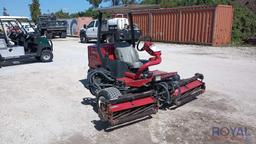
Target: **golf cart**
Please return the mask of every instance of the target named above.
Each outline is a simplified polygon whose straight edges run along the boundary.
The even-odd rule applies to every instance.
[[[2,62],[15,59],[19,59],[29,57],[34,57],[42,62],[48,62],[52,61],[53,57],[53,52],[52,54],[53,47],[52,42],[46,38],[45,37],[41,37],[36,31],[37,30],[29,31],[25,28],[23,24],[28,24],[30,25],[30,29],[33,29],[27,17],[5,16],[0,16],[0,66]]]

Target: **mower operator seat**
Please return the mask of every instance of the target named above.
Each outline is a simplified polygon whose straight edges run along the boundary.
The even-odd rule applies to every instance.
[[[134,48],[127,42],[119,42],[116,44],[115,53],[118,59],[128,64],[129,67],[136,69],[140,68],[140,67],[144,64],[140,61],[139,56],[135,48]]]

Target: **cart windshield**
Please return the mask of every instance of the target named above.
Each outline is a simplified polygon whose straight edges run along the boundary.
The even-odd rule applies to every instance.
[[[4,39],[5,37],[4,29],[2,24],[0,24],[0,39]]]
[[[36,31],[35,30],[34,27],[33,27],[28,19],[17,19],[17,20],[20,24],[21,28],[25,30],[27,34],[28,33],[32,33]]]

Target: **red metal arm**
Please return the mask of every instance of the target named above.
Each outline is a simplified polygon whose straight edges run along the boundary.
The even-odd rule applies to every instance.
[[[156,65],[160,63],[161,63],[161,51],[154,52],[150,47],[152,46],[152,43],[150,42],[145,42],[143,47],[143,51],[144,50],[152,56],[154,57],[149,58],[149,62],[146,63],[141,66],[136,73],[135,78],[135,79],[139,78],[143,71],[149,67],[150,66]]]

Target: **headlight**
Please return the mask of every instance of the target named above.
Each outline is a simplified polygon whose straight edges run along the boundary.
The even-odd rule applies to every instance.
[[[160,81],[161,80],[161,76],[155,76],[154,81]]]

